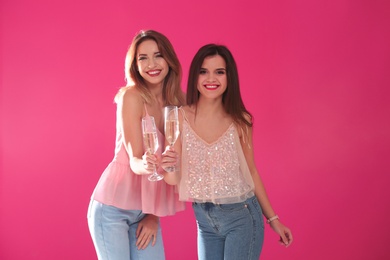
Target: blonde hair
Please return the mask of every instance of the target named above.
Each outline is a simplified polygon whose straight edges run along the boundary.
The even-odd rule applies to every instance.
[[[137,70],[137,62],[136,58],[138,47],[140,44],[146,40],[151,40],[155,41],[162,56],[169,66],[169,71],[163,82],[162,96],[165,103],[164,105],[172,105],[181,106],[185,104],[185,99],[184,94],[181,88],[182,70],[181,65],[172,45],[166,36],[154,30],[141,30],[134,38],[127,52],[125,62],[125,77],[127,84],[126,86],[120,89],[115,97],[115,102],[117,102],[121,96],[129,87],[133,86],[139,90],[143,99],[148,103],[152,102],[153,98],[144,80]]]

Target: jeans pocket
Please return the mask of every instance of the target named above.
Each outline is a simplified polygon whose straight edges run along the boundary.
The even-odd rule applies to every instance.
[[[147,214],[143,213],[140,209],[139,212],[136,218],[135,222],[138,222],[142,220]],[[138,210],[134,210],[134,212],[136,211]]]
[[[256,196],[254,196],[254,197],[250,199],[250,205],[249,209],[253,208],[252,213],[253,214],[258,214],[261,222],[261,226],[264,230],[264,221],[263,216],[262,209],[258,201]]]
[[[262,209],[258,201],[256,196],[255,196],[251,198],[251,203],[256,210],[257,210],[260,215],[262,215]]]

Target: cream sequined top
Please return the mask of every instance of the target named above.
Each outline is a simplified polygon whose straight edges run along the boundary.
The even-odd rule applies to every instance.
[[[183,201],[210,202],[217,204],[224,204],[241,202],[254,195],[254,184],[245,158],[242,149],[238,133],[234,124],[232,123],[222,136],[216,141],[212,143],[208,143],[198,136],[192,128],[185,116],[183,109],[179,109],[183,112],[184,117],[181,136],[182,140],[181,170],[182,174],[179,189],[179,199]]]

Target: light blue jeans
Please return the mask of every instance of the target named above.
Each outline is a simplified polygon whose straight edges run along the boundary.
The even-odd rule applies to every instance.
[[[264,222],[261,208],[256,197],[254,196],[241,203],[227,204],[199,203],[194,202],[192,205],[196,217],[198,230],[198,260],[258,260],[260,255],[264,239]]]
[[[136,246],[136,231],[139,222],[145,215],[139,210],[125,210],[103,204],[94,200],[91,200],[88,211],[88,225],[96,251],[99,260],[130,260],[151,259],[164,260],[165,258],[162,236],[161,232],[161,228],[159,225],[155,246],[150,245],[143,250],[138,250]]]

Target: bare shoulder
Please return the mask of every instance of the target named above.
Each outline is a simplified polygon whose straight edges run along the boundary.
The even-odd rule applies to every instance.
[[[252,120],[252,119],[251,115],[247,113],[243,113],[243,116],[248,122],[253,123]]]
[[[122,99],[124,102],[138,102],[143,100],[140,92],[137,88],[133,86],[128,86],[130,87],[126,87],[121,91],[123,92],[122,95],[123,96]]]
[[[123,112],[127,114],[142,114],[143,110],[143,105],[144,101],[141,95],[140,91],[133,86],[129,86],[121,89],[119,94],[118,103],[121,104]]]
[[[119,95],[119,103],[120,101],[123,105],[124,106],[133,108],[135,107],[142,106],[144,102],[144,101],[139,90],[133,86],[129,86],[122,89]]]
[[[236,124],[236,126],[241,143],[244,150],[248,148],[250,150],[251,150],[252,142],[252,131],[253,126],[251,126],[243,122],[239,123],[241,124]],[[244,113],[243,116],[246,121],[253,124],[252,118],[250,114],[246,113]]]

